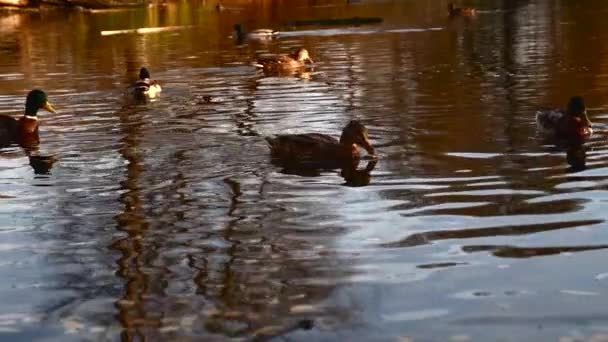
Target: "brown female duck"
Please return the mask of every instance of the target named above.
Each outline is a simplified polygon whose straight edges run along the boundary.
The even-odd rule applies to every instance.
[[[261,68],[265,71],[278,71],[291,70],[304,67],[308,63],[314,63],[312,59],[310,58],[309,53],[305,48],[299,48],[292,53],[288,55],[281,55],[265,58],[260,59],[255,65],[257,68]]]
[[[374,155],[374,149],[371,145],[368,138],[367,129],[358,121],[354,120],[349,122],[343,130],[339,140],[328,135],[315,133],[301,134],[291,134],[279,135],[275,137],[267,137],[266,139],[270,147],[272,156],[283,161],[292,162],[342,162],[358,158],[359,157],[358,146],[364,148],[370,155]]]
[[[542,110],[536,111],[536,121],[539,132],[544,136],[553,138],[570,140],[574,139],[578,140],[588,138],[593,132],[591,126],[591,122],[588,118],[584,101],[582,97],[578,96],[574,96],[569,101],[566,110],[556,109]]]
[[[47,96],[42,90],[34,89],[28,93],[26,100],[24,115],[18,119],[7,115],[0,115],[0,146],[6,146],[15,143],[25,146],[33,145],[38,143],[38,133],[39,123],[37,114],[39,109],[44,109],[48,112],[55,113],[54,108],[47,102]]]
[[[476,14],[476,10],[475,8],[463,7],[460,8],[455,6],[453,3],[449,3],[448,6],[448,13],[450,17],[458,17],[456,16],[468,17],[475,16]]]

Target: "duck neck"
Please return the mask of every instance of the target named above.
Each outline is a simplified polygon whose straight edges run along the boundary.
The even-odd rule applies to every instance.
[[[350,153],[352,152],[350,151],[357,151],[356,144],[350,139],[343,136],[341,136],[340,141],[339,141],[342,148],[344,150]]]
[[[38,110],[37,106],[29,105],[31,104],[26,104],[25,112],[24,115],[25,117],[37,119],[37,114]]]

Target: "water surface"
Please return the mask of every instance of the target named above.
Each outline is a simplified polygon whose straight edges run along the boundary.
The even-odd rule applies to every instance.
[[[604,142],[608,66],[602,42],[608,39],[607,2],[472,1],[481,11],[473,20],[448,20],[445,1],[303,1],[226,4],[229,10],[216,14],[212,4],[183,3],[119,12],[2,12],[0,19],[0,113],[21,112],[26,92],[36,86],[46,90],[59,114],[41,113],[41,143],[36,153],[58,158],[48,174],[37,174],[21,147],[0,150],[0,339],[10,341],[49,340],[215,340],[284,337],[289,340],[463,341],[557,341],[560,337],[584,339],[605,335],[608,328],[608,269],[603,262],[608,244],[605,203],[608,199],[608,157]],[[379,155],[377,165],[363,159],[356,170],[311,170],[302,176],[271,164],[263,136],[285,132],[320,132],[335,135],[353,118],[364,122]],[[575,93],[585,96],[596,133],[578,155],[586,155],[586,169],[569,167],[565,151],[537,138],[533,117],[537,105],[563,106]],[[288,52],[299,45],[307,47],[316,63],[314,69],[291,75],[263,75],[250,65],[260,55]],[[164,87],[160,100],[137,106],[124,98],[124,90],[144,64]],[[287,32],[273,42],[236,44],[229,36],[234,22],[250,28],[269,27]],[[293,21],[357,16],[383,17],[380,25],[293,27]],[[101,36],[100,31],[190,24],[188,29],[154,34]]]

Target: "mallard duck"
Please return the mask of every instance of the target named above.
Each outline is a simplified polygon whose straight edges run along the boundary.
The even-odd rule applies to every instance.
[[[583,139],[589,137],[593,132],[589,118],[587,116],[585,104],[583,98],[579,96],[574,96],[568,102],[566,110],[556,109],[540,110],[536,112],[536,121],[539,132],[546,136],[561,139]]]
[[[139,73],[139,79],[129,87],[129,91],[134,95],[144,95],[150,98],[154,98],[159,95],[162,90],[160,84],[156,81],[151,79],[150,73],[148,69],[142,66]]]
[[[292,53],[288,55],[281,55],[259,59],[255,66],[264,70],[265,71],[280,71],[291,70],[304,67],[307,62],[311,64],[315,62],[310,58],[308,51],[304,48],[299,48]]]
[[[37,114],[39,109],[43,109],[51,113],[55,113],[54,109],[48,101],[47,96],[42,90],[34,89],[28,93],[26,100],[24,115],[18,119],[7,115],[0,115],[0,145],[5,146],[13,143],[17,143],[23,146],[32,145],[38,143],[38,133],[39,123]]]
[[[286,134],[273,137],[267,137],[266,139],[270,147],[272,156],[277,159],[287,162],[297,163],[300,162],[309,162],[316,163],[333,162],[340,163],[354,159],[359,158],[358,146],[364,148],[370,155],[374,155],[374,149],[371,145],[368,138],[367,129],[358,121],[354,120],[349,122],[343,130],[339,141],[328,135],[315,133],[303,134]]]
[[[456,7],[453,3],[449,3],[448,6],[448,13],[450,17],[460,16],[467,17],[476,15],[476,9],[474,8],[464,7],[460,8]]]
[[[234,29],[233,38],[238,39],[236,40],[242,41],[246,39],[259,40],[268,40],[277,37],[280,33],[277,31],[269,29],[258,29],[248,32],[244,31],[241,24],[235,24]]]

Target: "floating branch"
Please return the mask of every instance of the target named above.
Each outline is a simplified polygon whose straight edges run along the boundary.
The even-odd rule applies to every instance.
[[[141,28],[135,29],[117,30],[101,31],[101,35],[103,36],[123,34],[144,34],[171,31],[186,29],[194,27],[195,26],[170,26],[166,27],[159,27]]]

